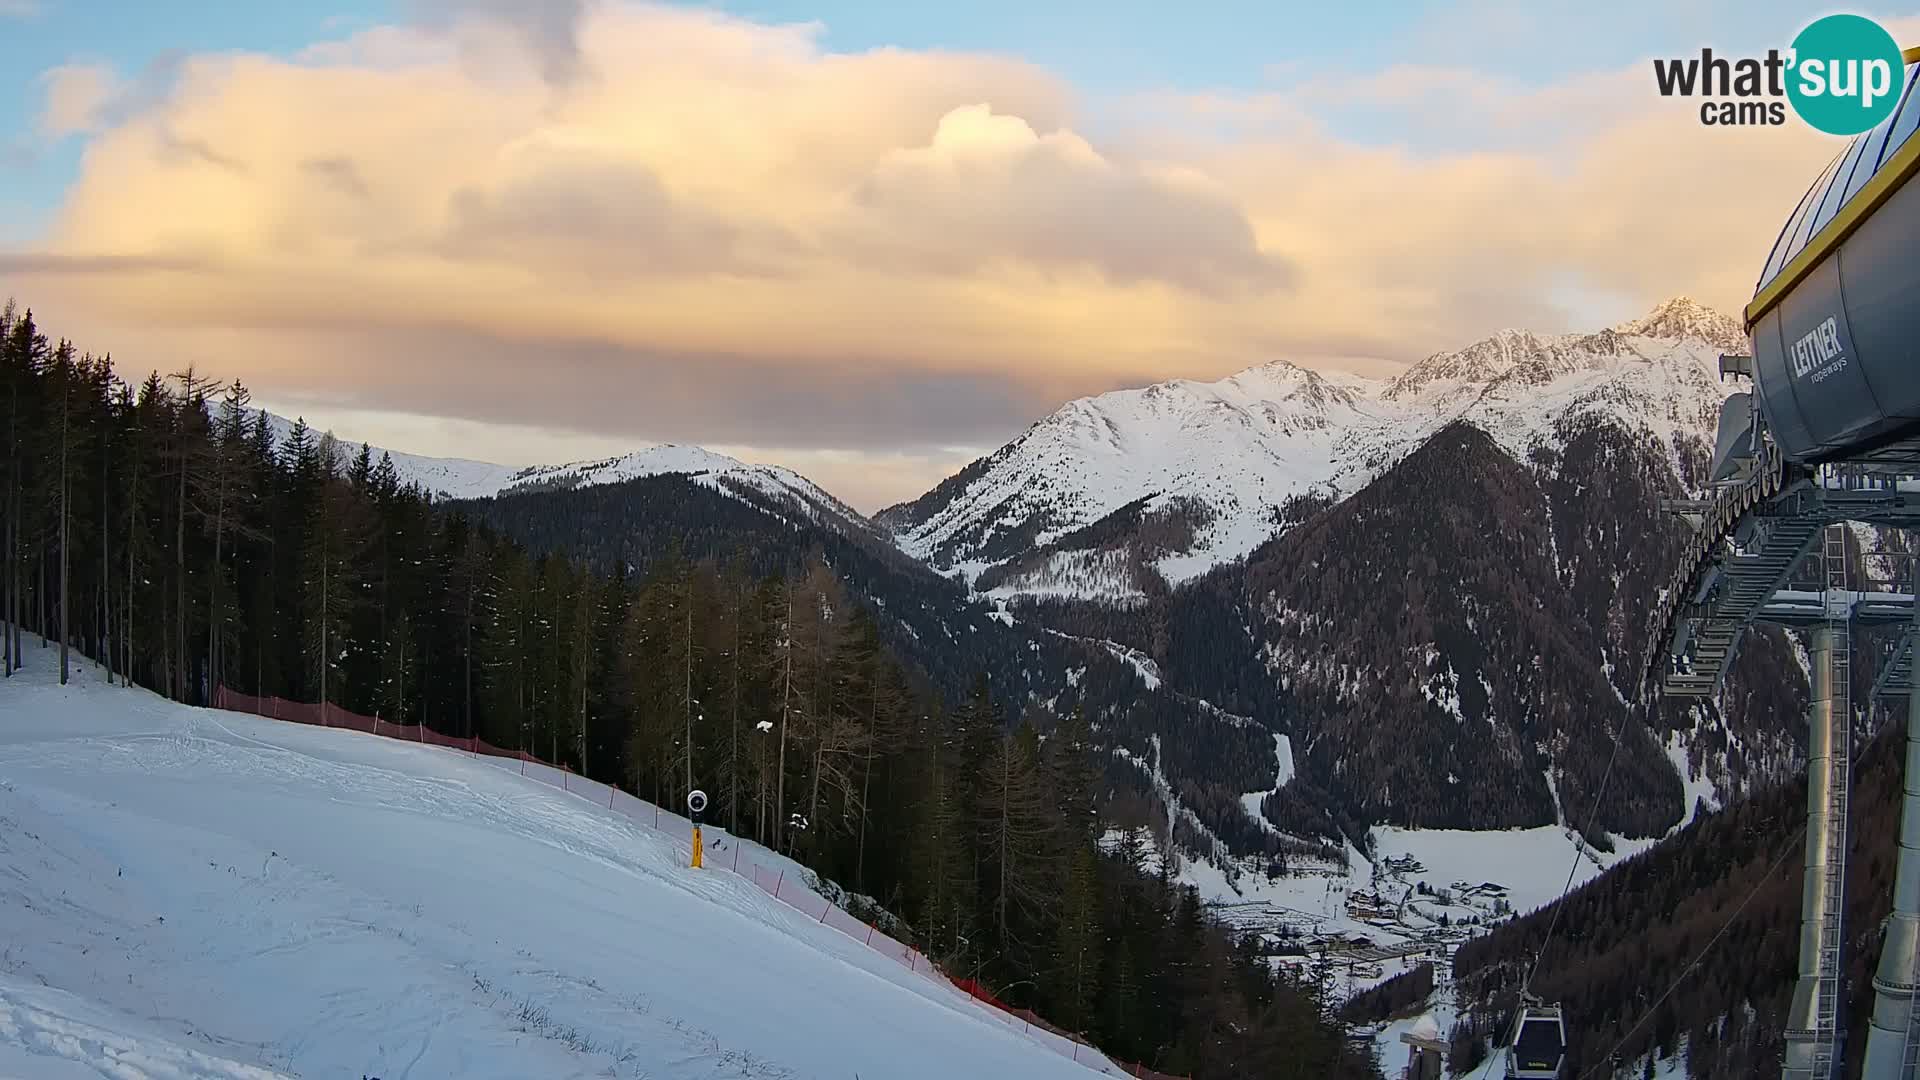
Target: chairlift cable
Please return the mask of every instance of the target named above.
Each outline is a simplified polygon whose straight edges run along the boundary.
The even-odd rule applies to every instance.
[[[1574,856],[1559,896],[1553,905],[1553,911],[1540,947],[1536,952],[1520,991],[1519,1009],[1523,1013],[1542,959],[1555,933],[1583,856],[1581,848],[1585,835],[1593,829],[1603,797],[1616,764],[1625,729],[1634,717],[1630,709],[1628,714],[1615,729],[1608,761],[1590,806],[1585,828],[1576,834]],[[1475,1076],[1487,1075],[1494,1063],[1502,1058],[1509,1048],[1504,1039]]]
[[[1579,1080],[1586,1080],[1594,1075],[1620,1051],[1638,1030],[1652,1018],[1660,1007],[1703,960],[1760,891],[1773,877],[1789,856],[1797,850],[1806,833],[1806,826],[1802,825],[1794,841],[1782,847],[1781,852],[1716,932],[1695,955],[1662,993],[1647,1009],[1642,1016],[1600,1060],[1581,1073]]]
[[[1559,896],[1555,903],[1545,936],[1534,958],[1522,987],[1522,999],[1530,992],[1531,985],[1538,972],[1541,961],[1552,940],[1583,856],[1581,846],[1597,821],[1598,811],[1616,764],[1625,728],[1633,720],[1630,710],[1629,714],[1615,730],[1609,759],[1593,798],[1584,830],[1576,834],[1574,856]]]

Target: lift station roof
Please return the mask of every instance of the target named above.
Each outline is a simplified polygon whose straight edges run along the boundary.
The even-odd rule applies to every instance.
[[[1753,339],[1755,392],[1776,443],[1789,459],[1808,462],[1844,459],[1920,434],[1920,264],[1920,185],[1907,183],[1920,168],[1919,50],[1909,50],[1902,96],[1890,116],[1875,128],[1857,136],[1823,169],[1783,227],[1762,272],[1745,320]]]
[[[1881,170],[1895,160],[1920,124],[1920,94],[1915,93],[1914,67],[1910,66],[1903,98],[1889,118],[1876,127],[1857,136],[1822,171],[1786,223],[1774,245],[1756,288],[1756,301],[1802,251]]]

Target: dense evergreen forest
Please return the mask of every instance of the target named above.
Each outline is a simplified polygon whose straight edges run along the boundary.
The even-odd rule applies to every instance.
[[[1195,1077],[1364,1077],[1374,1068],[1348,1044],[1324,994],[1277,978],[1267,963],[1205,918],[1196,893],[1140,869],[1155,862],[1137,848],[1102,849],[1096,807],[1111,796],[1107,762],[1078,716],[1009,715],[981,676],[968,694],[943,694],[904,667],[825,560],[752,570],[743,558],[667,554],[648,565],[596,567],[557,548],[535,552],[400,482],[391,462],[298,425],[280,441],[241,383],[214,386],[191,371],[124,383],[109,360],[51,340],[11,304],[0,316],[1,442],[0,610],[6,675],[26,665],[99,665],[113,681],[200,705],[219,687],[318,702],[528,751],[663,803],[678,804],[691,784],[708,790],[718,824],[784,850],[906,921],[905,933],[953,974],[980,977],[1001,997],[1089,1035],[1112,1055]]]

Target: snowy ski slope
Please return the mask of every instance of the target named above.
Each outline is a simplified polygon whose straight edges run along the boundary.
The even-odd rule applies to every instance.
[[[0,1076],[494,1078],[1022,1078],[1080,1080],[1099,1074],[1043,1048],[997,1013],[773,899],[741,875],[685,870],[686,850],[663,834],[491,762],[428,746],[178,706],[143,691],[111,688],[83,661],[70,688],[53,685],[51,649],[0,688]]]

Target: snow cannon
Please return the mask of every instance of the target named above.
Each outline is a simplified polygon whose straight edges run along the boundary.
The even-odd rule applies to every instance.
[[[1857,136],[1819,174],[1784,225],[1765,264],[1744,318],[1753,348],[1751,367],[1755,399],[1771,436],[1786,460],[1809,465],[1835,460],[1896,462],[1920,458],[1920,295],[1920,186],[1908,182],[1920,168],[1920,100],[1914,76],[1920,49],[1908,49],[1905,92],[1891,115],[1876,127]]]
[[[702,789],[692,789],[687,796],[687,805],[692,825],[691,836],[691,868],[696,869],[702,868],[703,862],[702,817],[708,805],[708,797]]]

